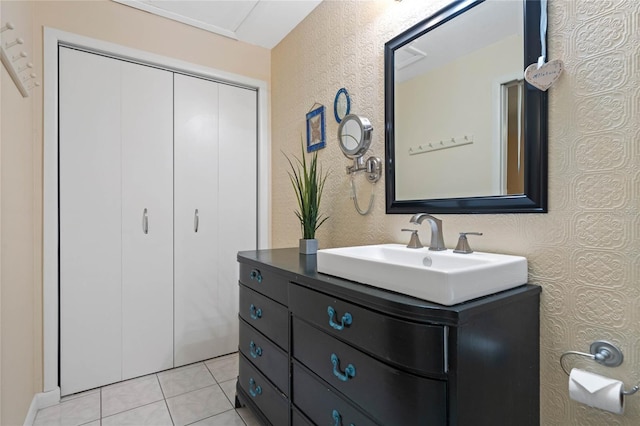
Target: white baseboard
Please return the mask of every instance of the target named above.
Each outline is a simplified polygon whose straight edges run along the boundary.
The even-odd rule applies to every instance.
[[[27,415],[24,422],[24,426],[32,426],[34,422],[37,413],[39,409],[45,408],[60,403],[60,388],[56,386],[56,388],[50,391],[35,394],[30,405]]]

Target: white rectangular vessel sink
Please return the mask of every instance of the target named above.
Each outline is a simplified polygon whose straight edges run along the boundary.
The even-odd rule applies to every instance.
[[[317,250],[317,268],[318,272],[335,276],[449,306],[527,283],[527,258],[518,256],[478,252],[467,254],[455,253],[451,250],[441,251],[429,251],[428,248],[411,249],[399,244],[385,244]]]

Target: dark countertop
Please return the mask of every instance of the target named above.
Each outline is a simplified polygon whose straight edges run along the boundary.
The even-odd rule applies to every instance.
[[[316,272],[317,255],[302,255],[297,248],[271,249],[239,252],[237,257],[239,262],[250,264],[258,268],[267,268],[275,272],[286,276],[287,280],[311,289],[318,291],[401,318],[422,322],[431,322],[453,326],[461,325],[471,320],[476,314],[528,297],[539,297],[541,287],[528,284],[452,306],[445,306],[409,296]]]

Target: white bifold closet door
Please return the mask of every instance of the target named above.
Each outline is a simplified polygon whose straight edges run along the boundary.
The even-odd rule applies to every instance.
[[[238,343],[238,271],[236,259],[237,251],[256,248],[257,223],[257,126],[256,113],[257,103],[255,91],[218,83],[190,76],[175,74],[174,81],[175,132],[174,149],[174,186],[175,190],[174,221],[174,260],[175,264],[174,299],[175,366],[178,366],[236,351]]]
[[[173,363],[173,313],[172,132],[173,126],[172,73],[67,48],[60,48],[59,113],[60,117],[59,162],[60,296],[60,339],[61,391],[64,395],[172,367]]]

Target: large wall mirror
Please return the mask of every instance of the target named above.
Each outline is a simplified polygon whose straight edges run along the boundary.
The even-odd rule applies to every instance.
[[[547,94],[526,83],[523,77],[526,66],[537,62],[541,52],[540,31],[540,0],[458,0],[385,43],[385,91],[386,189],[387,213],[470,213],[547,212]]]

